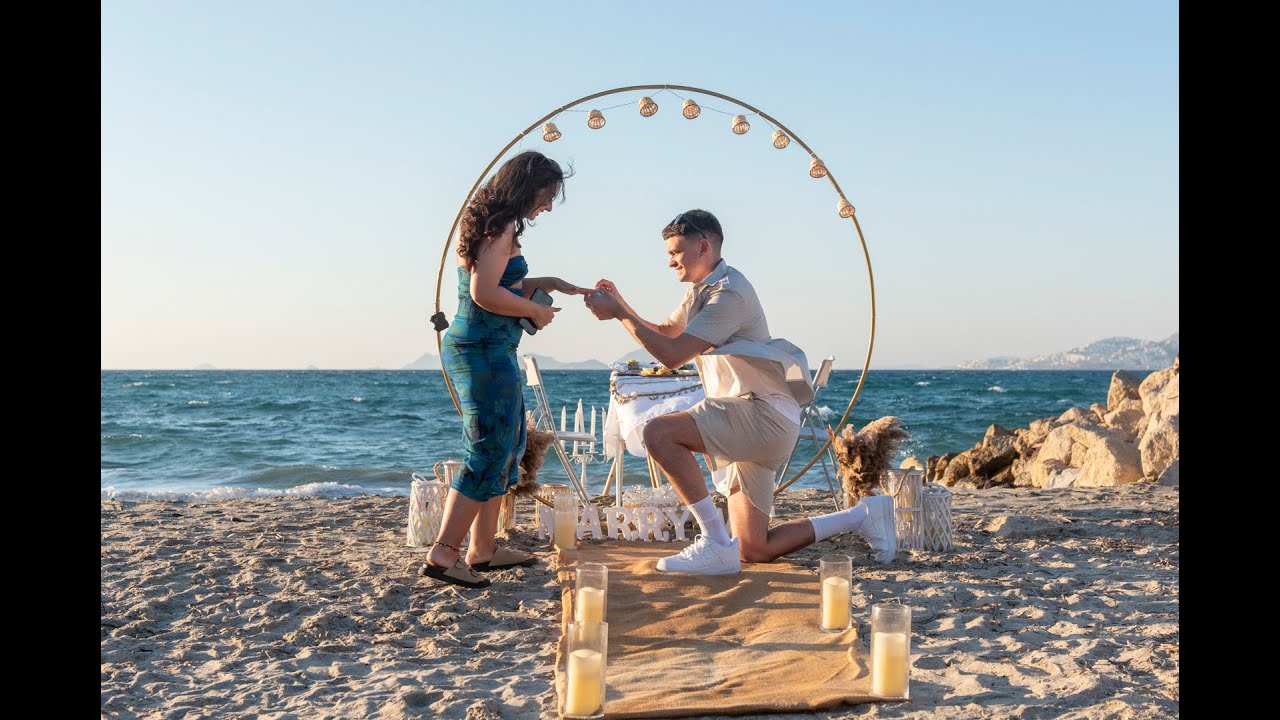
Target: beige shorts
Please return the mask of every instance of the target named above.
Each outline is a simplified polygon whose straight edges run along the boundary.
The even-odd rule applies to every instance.
[[[692,416],[706,450],[707,462],[713,473],[721,469],[725,471],[724,482],[716,485],[723,493],[739,487],[753,506],[772,517],[774,479],[777,469],[785,463],[795,447],[799,428],[764,400],[750,395],[746,397],[706,398],[686,411]]]

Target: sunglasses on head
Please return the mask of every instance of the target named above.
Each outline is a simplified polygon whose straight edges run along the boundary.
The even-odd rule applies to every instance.
[[[696,233],[700,234],[705,238],[707,233],[704,231],[683,212],[675,217],[668,225],[686,225],[693,229]]]

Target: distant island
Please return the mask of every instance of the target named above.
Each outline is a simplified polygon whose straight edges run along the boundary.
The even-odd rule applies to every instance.
[[[1065,351],[1027,358],[999,357],[960,363],[957,367],[963,369],[1016,370],[1062,369],[1069,370],[1156,370],[1171,366],[1179,351],[1179,334],[1175,333],[1162,341],[1151,341],[1126,337],[1111,337]]]

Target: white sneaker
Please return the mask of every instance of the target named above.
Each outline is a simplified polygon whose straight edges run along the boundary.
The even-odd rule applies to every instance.
[[[694,542],[675,555],[660,558],[657,562],[656,569],[661,572],[677,572],[701,575],[721,575],[736,574],[740,572],[741,563],[738,538],[734,537],[728,545],[722,545],[700,534],[695,537]]]
[[[895,558],[897,542],[894,503],[892,496],[878,495],[863,498],[862,503],[867,507],[868,515],[859,528],[858,532],[868,543],[875,553],[874,559],[880,563],[889,563]]]

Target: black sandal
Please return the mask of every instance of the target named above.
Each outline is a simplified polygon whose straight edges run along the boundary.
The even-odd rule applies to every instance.
[[[420,570],[421,575],[443,582],[469,588],[484,588],[491,584],[490,580],[478,574],[460,558],[450,567],[433,565],[428,561],[424,563]],[[438,544],[448,547],[460,552],[460,549],[437,541],[433,545]]]
[[[491,581],[476,573],[460,559],[453,566],[448,568],[434,565],[429,562],[423,564],[419,574],[433,579],[467,588],[483,588],[491,585]]]

